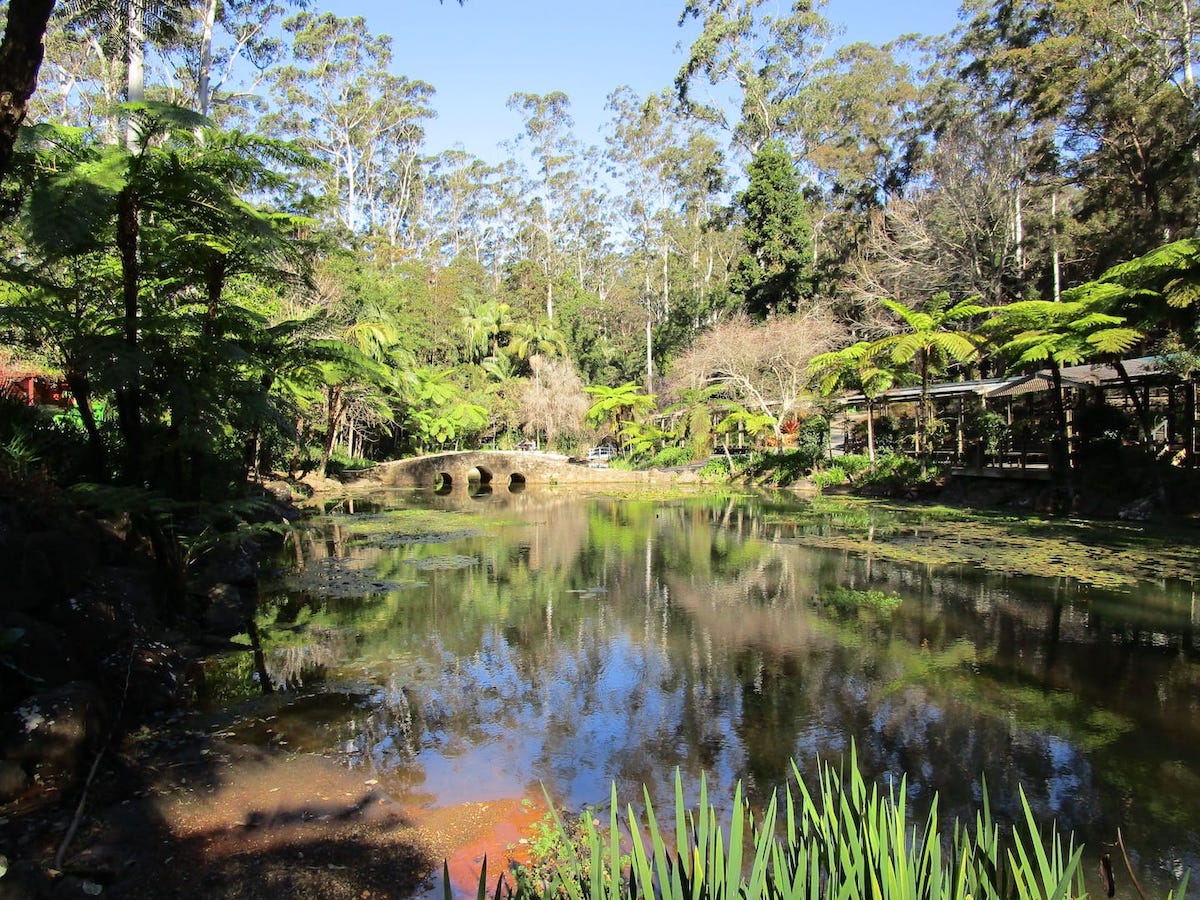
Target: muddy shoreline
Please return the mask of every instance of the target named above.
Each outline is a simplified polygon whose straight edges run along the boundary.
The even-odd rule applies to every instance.
[[[435,810],[405,802],[331,758],[223,740],[192,711],[198,662],[211,652],[251,653],[251,648],[229,642],[254,614],[260,565],[278,550],[268,537],[218,543],[175,584],[164,584],[161,547],[140,532],[129,516],[105,520],[49,485],[0,484],[0,559],[12,574],[0,613],[0,898],[129,897],[403,897],[429,887],[447,859],[456,889],[473,889],[484,853],[496,873],[498,856],[520,849],[523,831],[540,817],[533,804],[508,800]],[[297,496],[279,496],[264,498],[264,519],[295,519]]]

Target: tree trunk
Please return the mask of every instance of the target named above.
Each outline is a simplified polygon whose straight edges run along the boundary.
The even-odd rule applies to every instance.
[[[1057,477],[1066,496],[1064,500],[1068,509],[1073,503],[1074,490],[1073,479],[1073,461],[1070,446],[1070,432],[1068,423],[1060,368],[1057,362],[1051,361],[1051,369],[1054,388],[1053,396],[1056,420],[1056,435],[1054,442],[1056,450],[1050,464],[1058,470],[1052,473]]]
[[[139,250],[140,210],[137,193],[128,186],[117,196],[117,229],[116,240],[121,260],[124,309],[124,340],[126,349],[128,371],[117,394],[120,427],[126,444],[126,480],[135,481],[142,472],[141,407],[139,345]]]
[[[645,333],[646,369],[646,389],[647,393],[653,393],[653,369],[652,346],[652,323],[650,311],[647,310]]]
[[[923,351],[921,355],[920,371],[921,379],[921,392],[916,424],[917,444],[916,448],[920,461],[922,477],[928,474],[928,436],[927,432],[928,414],[928,390],[929,384],[928,355]]]
[[[342,388],[340,386],[330,388],[327,419],[327,429],[323,445],[321,459],[318,468],[318,473],[321,478],[325,478],[333,447],[336,438],[337,426],[342,414]]]
[[[199,63],[197,86],[197,108],[200,114],[207,117],[210,111],[212,90],[211,83],[212,55],[213,35],[217,10],[218,0],[205,0],[201,40],[201,55]]]
[[[875,442],[873,420],[873,403],[871,397],[866,397],[867,415],[867,438],[869,465],[872,473],[875,472],[876,459],[875,450]]]
[[[44,35],[55,0],[9,0],[7,21],[0,47],[0,179],[7,173],[11,165],[13,148],[20,126],[25,118],[28,102],[36,87],[38,72],[44,56]]]
[[[226,278],[228,258],[222,255],[210,262],[206,268],[206,296],[207,304],[204,328],[204,335],[211,340],[215,335],[215,325]]]
[[[126,100],[130,103],[141,103],[144,99],[145,47],[145,30],[146,0],[129,0],[128,10],[126,60]],[[126,129],[126,147],[132,152],[137,142],[137,134],[131,116]]]
[[[69,366],[64,376],[73,395],[88,437],[91,477],[97,481],[107,480],[107,454],[91,403],[89,378],[85,375]]]

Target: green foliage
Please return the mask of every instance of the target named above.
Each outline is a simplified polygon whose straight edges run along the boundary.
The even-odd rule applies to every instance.
[[[666,468],[686,465],[692,461],[692,455],[688,449],[683,447],[664,447],[651,458],[649,466],[655,468]]]
[[[861,454],[845,454],[837,458],[837,465],[846,475],[848,479],[854,480],[863,473],[869,471],[871,467],[871,460],[867,455]]]
[[[747,312],[758,317],[795,311],[803,298],[813,292],[812,225],[807,203],[803,195],[793,159],[781,141],[771,139],[761,146],[748,167],[749,185],[737,199],[743,213],[745,251],[736,264],[731,282],[732,292],[742,295]]]
[[[1009,429],[1006,417],[981,407],[975,407],[968,411],[964,418],[964,436],[970,441],[979,444],[985,454],[995,454],[1001,449],[1009,434]]]
[[[829,762],[819,766],[816,789],[811,791],[793,762],[794,783],[772,793],[764,809],[756,815],[738,783],[729,812],[719,814],[702,775],[697,809],[685,807],[682,775],[676,771],[674,830],[660,822],[646,791],[644,813],[628,805],[622,813],[613,784],[604,828],[599,814],[590,810],[568,829],[556,810],[551,813],[559,839],[539,838],[551,863],[518,883],[515,897],[615,898],[657,897],[672,900],[743,897],[749,900],[803,900],[887,898],[891,900],[962,900],[973,897],[1007,900],[1018,897],[1064,898],[1084,895],[1081,845],[1038,823],[1022,791],[1022,818],[1009,833],[992,820],[986,789],[973,827],[940,820],[936,795],[915,827],[910,818],[906,779],[886,790],[864,782],[853,747],[848,766],[839,771]],[[1187,875],[1168,900],[1186,895]]]
[[[889,615],[899,608],[903,601],[902,597],[877,590],[855,590],[844,586],[821,593],[820,601],[824,606],[843,611],[871,610],[882,614]]]
[[[757,481],[780,487],[786,487],[806,477],[813,469],[814,461],[813,455],[807,450],[790,450],[792,451],[752,453],[744,474]]]
[[[848,480],[846,472],[839,465],[832,465],[827,468],[812,472],[810,479],[815,486],[819,489],[823,489],[831,486],[846,484]]]
[[[630,381],[615,388],[602,385],[593,385],[583,389],[596,398],[586,415],[587,421],[595,425],[608,423],[618,430],[621,423],[653,408],[655,403],[654,396],[643,393],[639,385]]]
[[[721,477],[728,477],[730,474],[730,461],[723,456],[714,456],[705,463],[698,471],[699,475],[706,478]]]
[[[856,488],[868,492],[887,496],[900,495],[920,486],[932,482],[936,474],[924,469],[919,460],[907,455],[888,450],[877,453],[875,471],[865,473],[856,480]]]
[[[26,434],[20,432],[12,434],[5,442],[0,442],[0,471],[11,477],[24,478],[29,474],[31,469],[41,458],[40,454],[31,438]]]

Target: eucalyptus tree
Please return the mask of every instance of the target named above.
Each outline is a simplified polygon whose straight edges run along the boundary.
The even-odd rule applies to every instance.
[[[967,59],[966,72],[1009,107],[1014,118],[1049,130],[1060,152],[1058,162],[1065,178],[1080,188],[1069,214],[1087,231],[1080,248],[1087,252],[1080,276],[1089,278],[1128,255],[1180,237],[1194,227],[1200,202],[1196,146],[1200,135],[1194,65],[1198,41],[1192,4],[1159,0],[1129,4],[1103,0],[972,4],[967,8],[975,15],[964,33],[961,48]]]
[[[392,248],[399,244],[404,225],[411,219],[416,195],[417,161],[424,138],[423,122],[434,114],[430,103],[435,90],[429,84],[389,73],[392,56],[390,37],[371,34],[363,18],[301,12],[283,22],[291,43],[292,63],[273,70],[270,90],[276,109],[264,118],[264,125],[298,142],[328,166],[316,176],[317,186],[334,206],[337,223],[352,233],[382,227]]]
[[[507,107],[522,115],[522,132],[513,147],[527,149],[533,166],[524,197],[524,216],[530,227],[529,255],[539,263],[544,280],[546,318],[555,321],[554,288],[556,278],[563,270],[563,251],[568,239],[567,226],[570,211],[579,193],[580,177],[577,165],[581,149],[572,132],[569,97],[560,90],[543,95],[517,92],[510,96]]]
[[[1028,240],[1022,237],[1021,215],[1032,221],[1031,204],[1023,210],[1013,203],[1014,192],[1026,175],[1020,143],[1012,133],[994,132],[965,113],[948,123],[915,171],[919,183],[874,212],[849,266],[849,287],[868,308],[873,297],[884,295],[931,296],[944,292],[957,296],[980,295],[986,304],[997,305],[1030,295],[1039,275],[1049,274],[1048,253],[1035,259]]]
[[[447,263],[465,254],[480,266],[493,260],[490,250],[497,238],[501,227],[498,215],[502,200],[502,170],[460,149],[452,149],[438,154],[426,165],[420,209],[420,226],[424,233],[428,257]]]
[[[285,46],[279,35],[279,25],[289,6],[305,6],[307,0],[201,0],[188,6],[179,39],[166,47],[161,54],[170,70],[167,74],[180,93],[175,102],[192,106],[200,113],[225,125],[232,116],[243,121],[260,101],[256,94],[267,78],[269,70],[284,60]]]
[[[41,89],[33,107],[41,119],[67,118],[70,124],[85,124],[103,131],[108,141],[123,139],[131,145],[136,139],[131,123],[119,119],[121,101],[136,103],[146,98],[148,64],[158,52],[181,38],[191,0],[77,0],[59,5],[45,26],[43,35],[50,58],[42,73]],[[162,95],[153,95],[154,100],[163,100]]]
[[[752,154],[769,138],[783,136],[792,128],[797,96],[808,82],[834,37],[834,30],[820,12],[824,0],[794,2],[784,7],[786,11],[777,16],[768,11],[776,6],[763,0],[687,0],[680,18],[681,25],[691,18],[701,22],[701,33],[690,45],[687,59],[674,80],[677,94],[691,114],[726,131],[737,145]],[[705,82],[720,95],[699,96],[699,89]]]
[[[836,292],[846,273],[846,265],[860,249],[871,216],[901,197],[917,175],[928,140],[923,105],[928,88],[923,77],[914,70],[913,56],[922,48],[906,39],[878,47],[862,42],[843,47],[817,65],[810,84],[797,98],[796,126],[803,136],[806,163],[824,200],[814,210],[812,245],[813,264],[822,292]]]
[[[648,390],[653,390],[654,374],[653,332],[655,325],[668,320],[672,311],[670,256],[674,248],[673,233],[681,197],[676,173],[679,163],[678,124],[669,95],[653,95],[643,100],[628,88],[620,88],[608,98],[608,108],[613,114],[613,127],[609,139],[608,155],[625,191],[619,205],[632,251],[636,253],[642,273],[642,304],[645,309],[645,383]]]

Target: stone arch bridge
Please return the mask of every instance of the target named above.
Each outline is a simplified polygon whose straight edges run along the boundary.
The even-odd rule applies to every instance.
[[[473,482],[494,488],[518,487],[529,484],[645,483],[670,477],[658,472],[614,470],[590,467],[585,463],[560,455],[530,451],[491,451],[480,450],[441,453],[383,463],[364,473],[358,480],[375,482],[383,486],[461,488]]]

